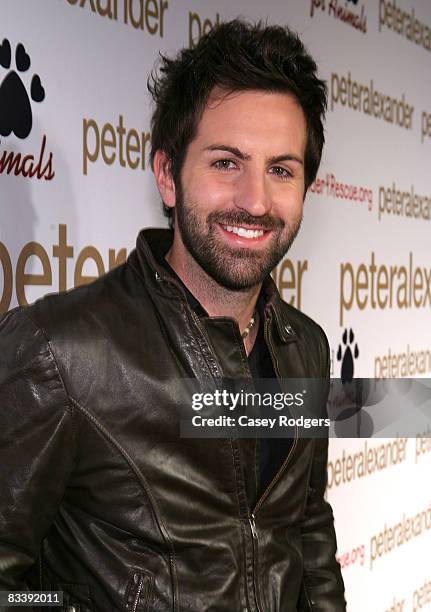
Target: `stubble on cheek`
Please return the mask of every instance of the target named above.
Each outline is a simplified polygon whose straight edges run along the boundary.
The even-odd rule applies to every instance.
[[[205,207],[199,206],[190,201],[184,200],[182,190],[176,191],[179,197],[176,207],[176,226],[181,232],[182,240],[189,253],[202,269],[222,286],[235,290],[247,289],[262,282],[288,251],[300,227],[302,216],[298,217],[290,227],[286,227],[285,222],[270,215],[259,217],[253,217],[245,211],[239,210],[223,212],[215,211],[205,214]],[[273,235],[264,248],[233,247],[225,242],[220,232],[219,225],[231,225],[256,226],[272,231]]]

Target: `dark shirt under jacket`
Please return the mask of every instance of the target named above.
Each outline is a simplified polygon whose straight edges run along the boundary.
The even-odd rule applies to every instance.
[[[286,457],[292,445],[292,438],[260,438],[258,446],[259,458],[259,479],[258,496],[260,497],[265,490],[269,485]],[[263,326],[260,324],[253,348],[248,357],[248,362],[252,378],[257,379],[276,378],[272,361],[264,337]],[[181,284],[187,298],[189,305],[199,317],[208,317],[209,315],[200,303],[185,285],[164,257],[158,260],[168,272]],[[263,320],[263,316],[260,316],[260,320]]]

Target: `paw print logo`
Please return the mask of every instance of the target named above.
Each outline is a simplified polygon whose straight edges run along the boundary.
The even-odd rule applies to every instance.
[[[343,384],[353,381],[354,369],[354,359],[357,359],[359,355],[359,351],[357,343],[355,343],[353,348],[354,338],[354,333],[352,329],[349,330],[345,329],[342,337],[343,347],[340,343],[337,352],[337,360],[342,362],[341,365],[341,380]]]
[[[7,137],[12,133],[19,138],[24,139],[29,135],[32,128],[32,112],[29,95],[19,74],[28,71],[32,62],[23,44],[19,42],[15,51],[15,62],[16,70],[11,70],[5,77],[0,85],[0,135]],[[30,90],[30,97],[35,102],[42,102],[46,96],[39,75],[34,74],[31,81]],[[12,52],[10,42],[5,38],[0,46],[0,65],[7,70],[11,67],[12,59]]]

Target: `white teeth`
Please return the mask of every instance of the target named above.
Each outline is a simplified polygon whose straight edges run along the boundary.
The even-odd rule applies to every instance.
[[[233,226],[223,226],[224,229],[229,232],[236,234],[241,237],[248,238],[254,238],[262,236],[265,232],[262,230],[252,230],[241,227]]]

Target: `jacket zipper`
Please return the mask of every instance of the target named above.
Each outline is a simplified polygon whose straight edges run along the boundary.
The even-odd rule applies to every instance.
[[[253,588],[257,611],[262,612],[260,604],[260,597],[258,581],[257,577],[258,565],[258,534],[255,523],[255,517],[253,512],[249,517],[249,523],[252,536],[252,546],[253,582]]]
[[[188,307],[187,303],[185,303],[187,307],[187,309],[190,313],[192,318],[205,342],[207,343],[206,336],[203,325],[202,324],[199,318],[192,308]],[[215,363],[214,365],[217,371],[217,376],[221,378],[222,374],[217,364]],[[215,374],[214,372],[213,372],[212,373],[213,378]]]
[[[281,477],[292,455],[297,443],[298,437],[298,429],[295,425],[295,437],[291,448],[287,456],[282,465],[272,480],[259,499],[248,519],[249,524],[252,537],[252,553],[253,575],[253,585],[254,595],[257,611],[261,612],[259,587],[257,578],[258,556],[258,542],[259,538],[255,520],[255,516],[271,490]],[[269,317],[264,323],[264,337],[269,347],[272,360],[277,378],[281,378],[278,362],[271,339],[268,332],[269,322]],[[189,310],[195,323],[201,334],[206,338],[199,318],[191,307]]]
[[[269,494],[270,491],[273,487],[280,479],[296,447],[298,439],[298,428],[295,424],[295,436],[289,452],[283,463],[259,499],[253,511],[253,515],[255,515]],[[281,380],[281,375],[277,358],[276,359],[274,348],[268,331],[269,325],[269,317],[264,326],[264,337],[270,350],[270,354],[273,361],[274,368],[277,378]]]
[[[270,491],[273,487],[280,479],[296,447],[298,440],[298,428],[295,424],[295,436],[289,452],[283,463],[259,499],[253,511],[252,516],[254,516],[260,508],[262,504],[268,496]],[[275,355],[274,347],[268,332],[269,324],[269,316],[264,325],[264,337],[270,350],[270,354],[273,362],[275,372],[278,379],[281,379],[278,361]]]
[[[142,575],[140,575],[139,581],[133,606],[132,611],[132,612],[136,612],[138,604],[144,581],[144,579]]]
[[[258,612],[261,612],[258,581],[257,576],[258,552],[258,533],[255,520],[256,514],[269,494],[271,490],[280,479],[284,472],[296,447],[298,439],[298,429],[295,424],[295,436],[290,450],[283,463],[261,496],[249,517],[249,523],[252,536],[253,550],[253,581],[255,598]],[[275,372],[278,379],[281,378],[278,361],[276,357],[272,342],[268,332],[269,324],[269,319],[264,322],[264,337],[270,350],[270,354],[273,362]]]
[[[248,518],[248,520],[252,536],[252,557],[253,579],[253,594],[257,612],[262,612],[259,602],[258,584],[256,579],[257,567],[257,547],[258,535],[257,530],[255,524],[254,514],[251,514]],[[191,314],[194,321],[201,334],[205,337],[199,317],[196,314],[191,308],[190,310]]]
[[[190,308],[186,302],[185,303],[185,304],[189,310],[192,316],[192,318],[194,321],[203,337],[205,337],[205,335],[203,327],[199,318],[191,307]]]
[[[297,431],[295,427],[295,438],[291,448],[282,465],[258,501],[248,519],[252,536],[253,560],[253,582],[255,599],[258,612],[261,612],[258,581],[257,577],[258,555],[258,542],[259,538],[256,523],[256,514],[267,497],[270,491],[282,476],[297,444]]]
[[[249,519],[251,530],[253,538],[257,540],[258,538],[258,534],[256,528],[255,521],[255,517],[253,513],[252,513]]]

